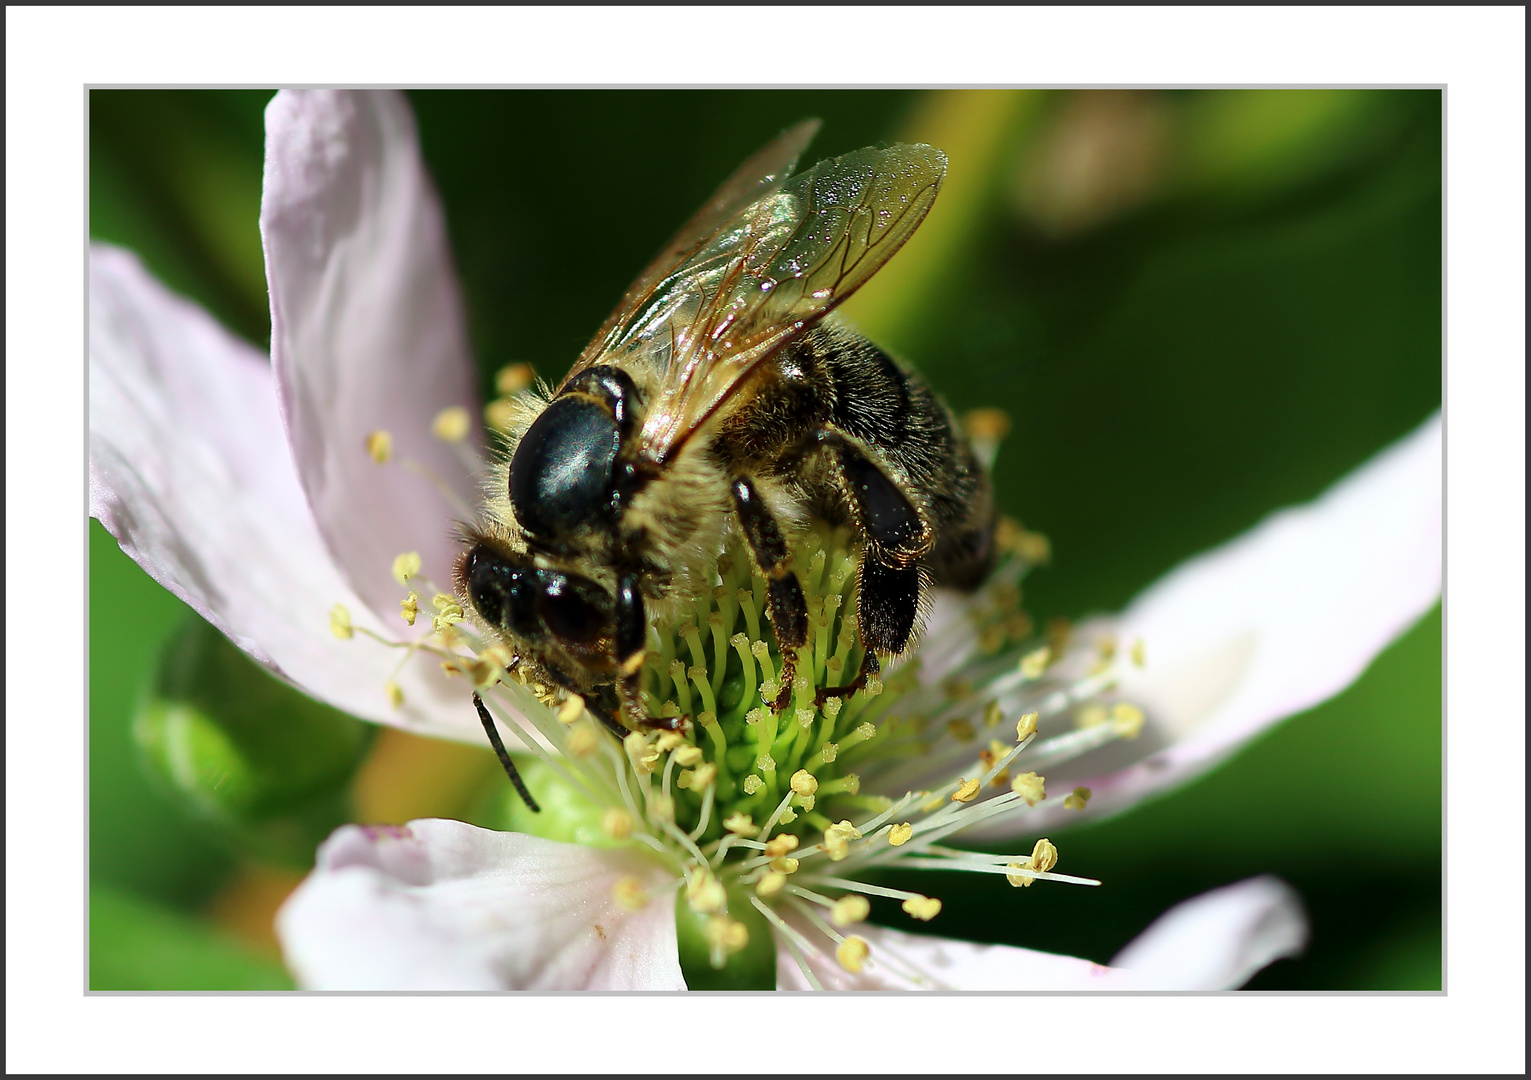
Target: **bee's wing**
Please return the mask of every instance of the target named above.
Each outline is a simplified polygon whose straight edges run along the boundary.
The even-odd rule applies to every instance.
[[[807,119],[789,128],[746,160],[675,234],[637,277],[565,378],[565,382],[600,359],[613,332],[651,297],[655,285],[673,274],[726,222],[751,203],[776,189],[791,172],[822,124],[818,119]]]
[[[616,361],[639,351],[661,374],[658,397],[648,403],[639,452],[651,461],[662,462],[720,405],[756,364],[848,297],[900,248],[928,212],[946,172],[944,153],[925,145],[897,145],[886,148],[867,148],[820,163],[804,174],[768,183],[762,193],[724,217],[709,207],[695,220],[711,223],[711,232],[694,240],[679,261],[636,295],[577,366]]]

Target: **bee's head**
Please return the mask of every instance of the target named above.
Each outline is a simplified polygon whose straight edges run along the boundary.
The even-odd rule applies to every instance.
[[[456,576],[459,595],[467,599],[483,621],[519,642],[532,647],[554,645],[591,665],[609,657],[614,630],[613,601],[608,591],[590,579],[570,573],[536,567],[527,558],[511,556],[481,541],[470,546],[457,566]]]

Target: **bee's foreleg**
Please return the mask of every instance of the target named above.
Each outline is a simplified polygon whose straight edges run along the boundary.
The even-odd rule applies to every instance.
[[[736,477],[730,486],[736,509],[747,542],[758,569],[768,583],[770,618],[782,660],[779,692],[771,704],[776,711],[784,709],[790,700],[796,673],[797,650],[806,645],[808,632],[807,603],[800,583],[790,564],[790,552],[774,516],[749,478]]]

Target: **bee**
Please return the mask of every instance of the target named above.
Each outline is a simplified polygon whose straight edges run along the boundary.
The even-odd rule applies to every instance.
[[[898,251],[924,218],[942,185],[947,157],[926,144],[865,148],[792,173],[819,122],[808,120],[788,130],[744,163],[644,269],[557,388],[530,396],[507,432],[506,453],[493,471],[481,521],[466,528],[453,582],[460,601],[486,632],[545,680],[585,695],[612,731],[682,726],[687,720],[645,716],[638,685],[650,621],[672,616],[715,584],[719,555],[738,536],[768,588],[768,614],[783,660],[777,711],[791,698],[797,651],[808,639],[809,617],[804,592],[791,564],[788,538],[811,516],[850,526],[862,549],[855,618],[865,657],[855,680],[818,695],[850,695],[881,669],[879,657],[898,657],[916,644],[935,584],[969,590],[982,583],[993,561],[995,513],[988,477],[949,411],[920,378],[831,313]]]

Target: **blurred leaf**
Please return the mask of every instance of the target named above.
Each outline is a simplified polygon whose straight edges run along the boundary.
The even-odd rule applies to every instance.
[[[1028,135],[1045,96],[1040,90],[941,90],[926,95],[913,115],[901,127],[896,141],[934,144],[948,155],[948,171],[939,195],[924,222],[906,244],[867,286],[846,302],[842,312],[861,332],[898,354],[911,333],[909,327],[945,301],[956,263],[967,259],[992,226],[1004,179],[1002,168],[1013,146]]]
[[[131,561],[99,523],[90,523],[90,717],[89,834],[91,881],[116,886],[172,905],[190,907],[205,901],[233,867],[229,854],[196,830],[164,794],[150,784],[130,732],[131,716],[162,643],[187,617],[194,617],[190,610]]]
[[[1243,198],[1271,193],[1373,152],[1393,135],[1405,118],[1389,96],[1434,94],[1430,91],[1383,91],[1348,89],[1230,89],[1218,93],[1181,95],[1180,156],[1179,168],[1185,185],[1220,198]]]
[[[165,646],[154,685],[134,717],[134,736],[153,772],[180,801],[187,813],[259,855],[297,866],[309,866],[316,846],[336,827],[349,819],[348,785],[371,740],[372,727],[307,697],[272,677],[201,618],[191,618]]]
[[[90,990],[202,991],[207,990],[291,990],[294,985],[280,965],[263,959],[235,940],[216,931],[203,922],[110,888],[93,885],[90,892]]]
[[[207,306],[225,325],[263,348],[269,339],[269,315],[258,224],[264,148],[263,111],[272,91],[94,90],[90,92],[90,236],[134,249],[167,285]]]

